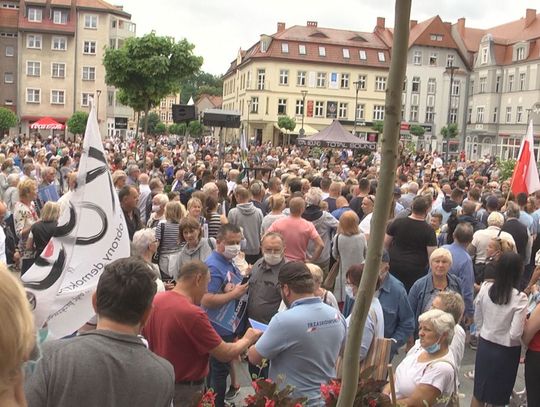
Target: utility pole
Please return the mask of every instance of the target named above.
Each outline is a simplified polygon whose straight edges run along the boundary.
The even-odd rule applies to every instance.
[[[451,122],[451,116],[452,96],[453,86],[454,72],[460,68],[456,66],[454,66],[452,62],[447,68],[446,66],[446,71],[450,73],[450,80],[449,99],[447,119],[447,130]],[[449,139],[450,138],[446,137],[445,160],[446,161],[448,161],[449,151]]]
[[[303,90],[301,91],[302,97],[302,117],[301,128],[299,132],[300,136],[303,137],[305,133],[304,127],[305,107],[305,102],[306,96],[308,92],[307,90]],[[289,139],[289,143],[290,145],[290,141]]]
[[[358,95],[359,91],[360,81],[356,81],[352,83],[355,85],[355,111],[354,120],[353,131],[353,135],[356,135],[356,129],[358,117]]]

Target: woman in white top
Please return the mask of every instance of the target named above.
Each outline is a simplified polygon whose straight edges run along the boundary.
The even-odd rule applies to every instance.
[[[276,221],[287,216],[281,212],[286,208],[285,201],[285,197],[281,194],[276,194],[268,197],[268,205],[271,211],[271,212],[264,216],[261,226],[261,236],[264,236],[269,227]]]
[[[455,389],[456,372],[453,355],[449,350],[449,343],[453,340],[455,322],[453,316],[440,310],[432,309],[419,316],[419,336],[421,347],[414,352],[409,353],[402,362],[398,365],[395,376],[395,387],[397,404],[407,406],[447,406]],[[390,394],[390,386],[386,385],[384,393]]]
[[[516,289],[520,280],[523,269],[523,264],[519,254],[512,252],[506,252],[501,255],[495,266],[494,281],[484,282],[475,300],[475,313],[474,317],[479,335],[479,341],[476,355],[474,383],[474,397],[470,406],[479,407],[487,404],[498,405],[508,405],[515,382],[521,351],[521,338],[524,328],[527,310],[527,296]]]

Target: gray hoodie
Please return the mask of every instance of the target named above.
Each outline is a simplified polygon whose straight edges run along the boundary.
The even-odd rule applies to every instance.
[[[260,233],[263,216],[262,211],[254,206],[252,202],[239,204],[237,206],[229,211],[228,218],[228,222],[242,228],[244,238],[246,241],[246,246],[244,251],[246,255],[256,255],[260,253]]]

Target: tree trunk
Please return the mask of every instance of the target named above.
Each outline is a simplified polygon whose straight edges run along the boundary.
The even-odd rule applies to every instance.
[[[337,407],[349,407],[353,405],[357,389],[359,373],[359,353],[364,327],[377,282],[387,221],[392,199],[396,170],[401,114],[402,87],[405,75],[408,46],[411,0],[395,0],[395,25],[392,55],[386,98],[384,129],[381,145],[382,160],[369,241],[364,271],[352,313],[343,362],[343,376],[341,390]]]

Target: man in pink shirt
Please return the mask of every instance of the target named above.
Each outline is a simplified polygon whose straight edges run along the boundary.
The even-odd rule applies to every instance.
[[[285,257],[290,261],[305,261],[312,262],[318,259],[322,251],[324,244],[315,227],[312,223],[302,218],[302,215],[305,209],[305,202],[303,198],[297,197],[291,200],[289,205],[290,209],[290,216],[276,221],[269,227],[268,232],[275,232],[279,233],[283,236],[285,244]],[[312,257],[307,259],[306,254],[309,241],[315,242],[315,249]]]

